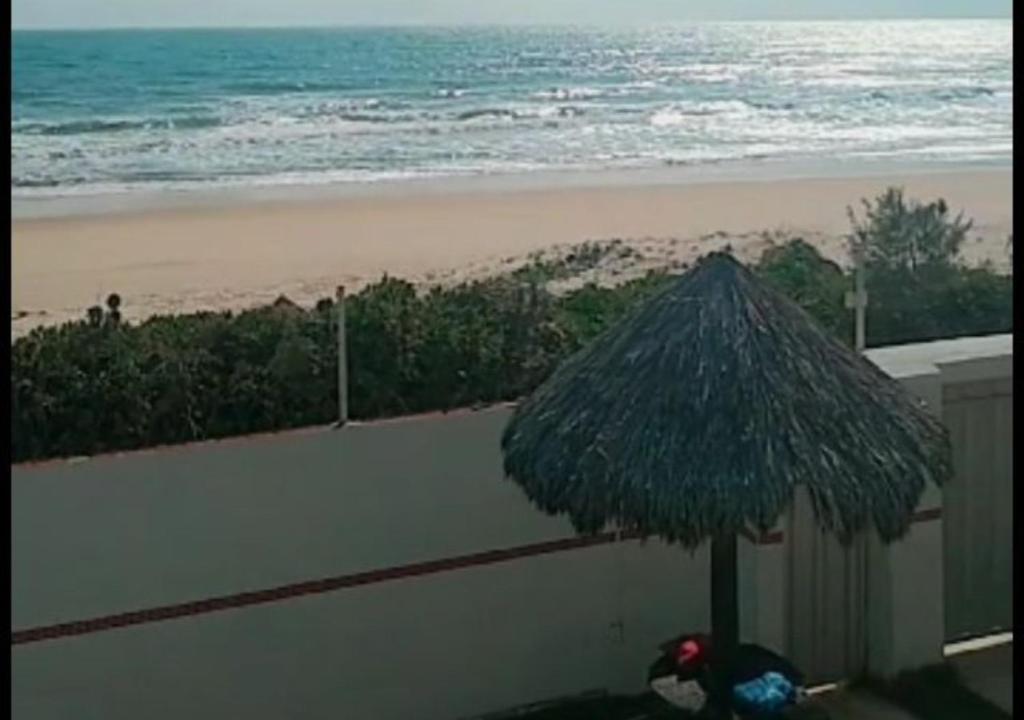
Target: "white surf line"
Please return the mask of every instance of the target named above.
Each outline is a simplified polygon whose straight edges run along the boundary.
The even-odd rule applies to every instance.
[[[1013,632],[1004,632],[954,643],[947,644],[944,648],[944,654],[946,657],[953,656],[964,653],[972,652],[1013,642]]]

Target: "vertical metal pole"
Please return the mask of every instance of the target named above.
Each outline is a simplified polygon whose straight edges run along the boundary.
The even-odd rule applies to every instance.
[[[857,250],[855,258],[855,351],[862,354],[866,348],[865,327],[865,317],[867,301],[864,278],[863,253]]]
[[[739,642],[738,571],[737,537],[735,533],[724,533],[713,538],[711,542],[711,582],[712,672],[713,686],[709,705],[715,717],[730,717],[731,691],[729,685],[730,671]]]
[[[857,353],[863,353],[866,347],[866,309],[868,300],[865,285],[863,258],[863,249],[859,247],[851,240],[851,253],[854,263],[854,281],[855,287],[853,292],[846,292],[845,308],[854,310],[855,326],[854,348]]]
[[[338,427],[347,424],[348,415],[347,358],[345,304],[345,291],[344,286],[338,286],[336,293],[336,303],[338,331],[338,406],[339,410]]]

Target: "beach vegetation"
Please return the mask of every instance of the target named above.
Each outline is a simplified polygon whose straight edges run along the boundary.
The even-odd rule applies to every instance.
[[[840,338],[848,338],[852,330],[852,317],[844,305],[845,294],[850,288],[850,280],[839,265],[823,257],[815,247],[798,236],[781,245],[773,245],[764,252],[756,268],[759,274],[773,286],[806,310],[833,335]]]
[[[1012,276],[995,273],[988,264],[968,268],[963,261],[961,251],[973,224],[960,213],[954,217],[943,199],[927,203],[906,199],[901,188],[890,188],[872,201],[863,200],[863,218],[848,209],[852,230],[849,238],[852,250],[862,252],[868,302],[866,321],[869,345],[884,345],[1004,331],[1012,327]]]
[[[862,200],[863,217],[858,216],[851,207],[847,209],[852,229],[850,236],[852,250],[862,252],[866,269],[873,271],[897,271],[914,272],[930,266],[950,266],[958,262],[960,250],[974,224],[970,219],[965,220],[962,212],[951,217],[948,205],[941,198],[929,203],[906,199],[902,188],[891,187],[873,200]]]
[[[329,423],[337,420],[338,356],[336,303],[327,297],[308,310],[284,298],[267,306],[240,312],[209,312],[156,316],[137,323],[120,319],[127,301],[113,294],[103,306],[90,307],[83,320],[35,329],[11,344],[11,438],[14,462],[99,453]],[[536,256],[525,267],[452,286],[421,287],[388,275],[346,299],[349,413],[354,420],[483,405],[522,397],[538,386],[563,360],[672,281],[686,264],[655,269],[611,288],[590,282],[557,292],[552,285],[622,253],[622,243],[589,244],[555,261]],[[966,222],[949,216],[944,203],[916,204],[888,192],[865,219],[853,222],[853,235],[876,250],[867,266],[867,346],[1012,331],[1012,278],[985,266],[968,268],[958,259]],[[852,317],[843,300],[852,283],[851,271],[827,260],[807,241],[795,237],[771,247],[751,268],[843,342],[852,343]],[[909,216],[921,224],[913,231]]]

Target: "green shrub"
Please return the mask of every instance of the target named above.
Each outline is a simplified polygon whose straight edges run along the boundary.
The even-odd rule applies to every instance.
[[[845,292],[850,289],[850,280],[838,265],[823,258],[816,248],[800,238],[795,238],[783,245],[772,247],[765,251],[755,268],[758,273],[777,289],[795,301],[830,332],[837,337],[848,339],[852,330],[851,314],[844,306]]]

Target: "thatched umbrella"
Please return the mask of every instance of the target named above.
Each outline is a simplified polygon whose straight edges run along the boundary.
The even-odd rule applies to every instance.
[[[518,407],[502,438],[506,474],[521,486],[533,502],[550,515],[568,515],[579,533],[596,533],[609,524],[647,536],[657,536],[692,549],[705,540],[712,539],[712,635],[723,665],[738,641],[738,605],[736,595],[736,534],[744,530],[769,531],[791,502],[797,485],[807,489],[819,524],[845,541],[871,525],[887,543],[903,535],[927,482],[941,483],[950,473],[949,439],[943,427],[897,382],[822,330],[802,309],[773,290],[726,253],[714,253],[571,358]]]

